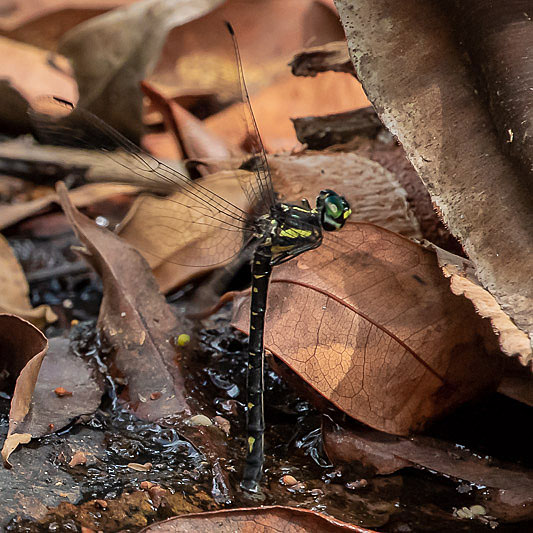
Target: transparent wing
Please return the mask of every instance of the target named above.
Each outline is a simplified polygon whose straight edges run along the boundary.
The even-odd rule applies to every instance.
[[[158,192],[172,193],[166,198],[145,196],[138,201],[121,226],[121,234],[136,247],[158,259],[188,266],[208,266],[224,263],[236,255],[252,230],[247,212],[249,203],[237,184],[246,179],[244,171],[219,173],[213,179],[194,181],[145,152],[100,119],[89,112],[57,99],[48,99],[45,112],[32,112],[31,117],[36,136],[41,142],[94,149],[104,152],[115,162],[131,172],[133,182]]]
[[[234,31],[230,23],[226,21],[226,25],[231,37],[236,61],[236,75],[238,79],[242,114],[246,135],[244,141],[244,147],[246,151],[252,154],[252,158],[241,167],[254,173],[257,179],[253,180],[241,179],[241,186],[247,198],[253,206],[254,215],[260,215],[268,212],[275,203],[275,198],[270,171],[264,147],[256,122],[251,105],[249,95],[245,81],[240,54]]]

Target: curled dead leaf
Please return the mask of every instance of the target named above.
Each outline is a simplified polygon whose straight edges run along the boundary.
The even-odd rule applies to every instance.
[[[5,468],[12,468],[12,464],[9,462],[9,458],[13,451],[21,444],[25,444],[29,443],[32,437],[30,433],[15,433],[7,436],[5,441],[1,452]]]
[[[522,114],[530,102],[529,79],[519,79],[526,65],[520,51],[530,40],[508,41],[508,46],[492,48],[494,42],[505,42],[512,35],[522,35],[530,25],[519,4],[506,3],[497,8],[487,3],[474,2],[444,10],[436,3],[413,0],[398,2],[391,0],[336,0],[357,75],[382,121],[399,140],[450,230],[460,241],[476,268],[476,275],[518,327],[531,337],[533,330],[533,285],[530,280],[533,269],[533,212],[527,174],[520,170],[502,150],[487,101],[475,87],[479,72],[489,68],[492,79],[491,94],[497,94],[504,87],[505,101],[498,99],[508,111],[502,114],[502,121],[522,121],[520,132],[532,127]],[[478,65],[465,54],[457,24],[471,24],[477,35],[486,32],[487,40],[469,36],[488,58]],[[468,13],[468,21],[457,14],[462,8]],[[505,19],[494,15],[497,9],[506,14]],[[413,27],[417,27],[415,40],[411,39]]]
[[[12,387],[15,380],[13,396],[11,404],[8,435],[2,450],[2,456],[5,463],[7,463],[9,456],[17,446],[19,442],[28,442],[26,436],[17,438],[14,434],[21,433],[27,435],[27,431],[17,431],[28,413],[37,378],[44,358],[48,348],[48,342],[45,336],[30,323],[14,315],[0,314],[0,353],[3,357],[0,361],[1,369],[6,371],[11,383],[0,382],[1,390],[5,389],[9,383]]]
[[[78,237],[88,251],[85,255],[102,278],[104,295],[101,305],[98,324],[107,340],[115,349],[113,363],[127,380],[126,404],[140,419],[155,420],[172,415],[186,438],[204,454],[211,463],[214,477],[213,496],[220,501],[227,501],[229,497],[227,477],[220,465],[220,458],[225,456],[223,451],[226,444],[220,431],[210,431],[210,428],[180,424],[184,419],[193,415],[196,409],[185,387],[184,380],[171,339],[181,331],[185,330],[159,290],[147,263],[137,251],[110,231],[100,227],[76,210],[70,201],[66,187],[61,182],[57,188],[64,211]],[[136,402],[136,398],[148,399],[154,391],[161,392],[161,397],[155,401]]]
[[[222,0],[185,0],[181,2],[170,0],[145,0],[112,11],[76,26],[65,35],[58,47],[59,52],[70,59],[78,85],[80,94],[79,102],[80,106],[103,118],[110,124],[138,144],[142,134],[142,94],[138,84],[154,67],[159,56],[169,30],[203,15],[218,6]],[[109,42],[115,42],[118,46],[109,46]],[[116,35],[121,35],[120,41],[116,41]]]

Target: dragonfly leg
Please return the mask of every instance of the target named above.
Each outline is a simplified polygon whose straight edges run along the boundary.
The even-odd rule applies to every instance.
[[[255,254],[252,263],[252,291],[250,325],[249,348],[247,379],[247,454],[241,486],[244,489],[250,492],[258,492],[263,469],[264,455],[264,405],[263,401],[264,379],[264,349],[263,345],[264,327],[268,287],[271,271],[271,255],[269,249],[261,248]]]

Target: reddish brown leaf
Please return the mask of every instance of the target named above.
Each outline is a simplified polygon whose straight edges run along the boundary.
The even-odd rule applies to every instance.
[[[533,515],[533,471],[494,465],[490,461],[467,450],[462,450],[456,446],[427,437],[421,436],[412,437],[408,439],[395,437],[363,427],[353,428],[343,428],[335,426],[324,417],[323,435],[325,449],[328,456],[335,464],[357,462],[374,469],[379,474],[388,474],[409,466],[418,466],[433,472],[437,472],[453,479],[468,481],[479,486],[487,487],[487,505],[490,511],[492,505],[497,516],[515,520],[531,519]]]
[[[66,188],[63,183],[59,183],[57,188],[62,206],[78,237],[87,249],[86,256],[102,278],[104,291],[98,323],[109,343],[115,348],[114,363],[119,371],[128,381],[128,405],[141,419],[154,420],[173,414],[177,423],[192,415],[196,409],[187,393],[171,339],[183,327],[161,294],[146,262],[131,246],[109,231],[100,227],[76,210],[70,202]],[[215,427],[207,428],[181,424],[182,433],[209,458],[212,464],[215,481],[213,487],[214,497],[223,500],[228,498],[227,482],[219,464],[219,458],[224,456],[222,451],[225,445],[222,432]],[[161,396],[153,401],[148,399],[153,391],[161,392]]]
[[[223,139],[215,135],[207,130],[202,122],[173,100],[167,99],[151,85],[146,82],[142,82],[141,87],[145,95],[150,98],[153,105],[162,113],[167,129],[173,133],[177,144],[181,149],[184,158],[191,159],[201,159],[211,157],[227,158],[232,154]]]
[[[488,324],[478,317],[470,301],[451,293],[448,281],[441,274],[435,254],[404,238],[376,226],[362,223],[348,223],[341,233],[325,240],[325,244],[274,270],[270,292],[265,331],[265,345],[319,392],[351,416],[377,429],[402,435],[420,429],[429,421],[484,391],[496,386],[500,378],[501,360],[488,350],[494,342]],[[248,297],[243,295],[236,301],[234,322],[243,332],[248,330]],[[484,346],[483,335],[488,335],[488,345]]]
[[[266,506],[258,508],[234,509],[179,516],[147,527],[140,533],[192,533],[200,530],[206,533],[214,532],[225,533],[256,533],[278,531],[294,533],[306,533],[310,531],[319,531],[323,533],[338,533],[351,531],[358,533],[372,533],[372,531],[355,525],[346,523],[327,515],[306,509],[277,506]]]
[[[477,66],[465,53],[457,21],[467,22],[452,7],[444,9],[436,2],[380,0],[336,0],[357,74],[382,121],[401,142],[408,157],[424,182],[449,229],[461,242],[476,267],[476,276],[520,328],[530,336],[533,329],[533,285],[530,280],[533,269],[533,212],[527,174],[520,171],[502,150],[487,102],[476,88],[478,71],[489,67],[493,83],[490,94],[504,93],[497,100],[507,97],[502,107],[512,110],[513,120],[524,121],[519,130],[531,128],[523,114],[530,101],[530,75],[520,80],[521,73],[530,68],[522,53],[528,42],[507,39],[529,29],[530,23],[519,4],[500,4],[507,17],[501,19],[489,11],[497,8],[486,3],[478,21],[476,10],[471,12],[476,35],[485,34],[486,39],[468,32],[480,48],[490,52],[490,65],[485,61]],[[506,42],[509,46],[493,48],[495,42]],[[474,3],[470,2],[464,11],[474,9]],[[525,149],[530,143],[518,141]],[[512,119],[506,111],[504,121]]]

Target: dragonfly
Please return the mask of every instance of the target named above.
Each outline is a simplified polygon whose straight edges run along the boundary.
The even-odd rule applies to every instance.
[[[250,258],[252,275],[247,373],[247,402],[246,406],[247,450],[240,488],[251,493],[259,493],[264,461],[264,335],[269,283],[273,268],[321,245],[324,233],[341,230],[351,213],[350,205],[344,197],[329,189],[322,190],[317,197],[314,207],[304,198],[299,205],[277,201],[265,150],[252,109],[245,81],[237,39],[231,24],[225,23],[232,42],[241,96],[242,108],[252,156],[246,164],[247,169],[253,171],[252,179],[237,175],[244,193],[252,205],[251,214],[209,188],[193,180],[139,148],[99,118],[84,110],[58,100],[58,105],[66,105],[70,110],[69,121],[60,123],[38,114],[32,118],[39,140],[49,143],[81,145],[103,151],[133,174],[135,181],[155,185],[157,189],[179,190],[179,197],[173,196],[158,207],[158,214],[146,222],[151,228],[154,238],[168,239],[168,246],[177,248],[193,233],[196,242],[211,238],[209,232],[216,226],[216,253],[210,258],[203,253],[202,265],[197,264],[197,256],[185,247],[176,263],[188,266],[213,266],[224,263],[239,255]],[[181,211],[179,223],[168,224],[177,203]]]

